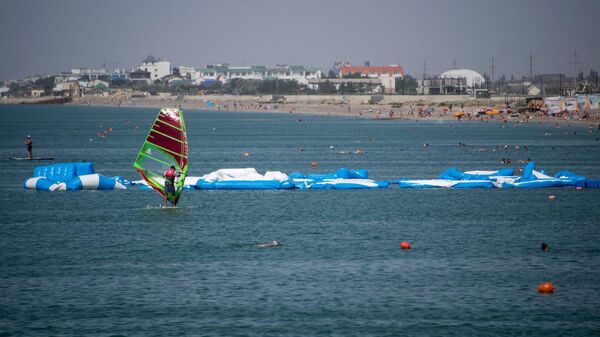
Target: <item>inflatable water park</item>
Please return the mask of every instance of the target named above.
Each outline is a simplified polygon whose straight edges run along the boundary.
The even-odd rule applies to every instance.
[[[442,172],[438,177],[417,179],[400,178],[395,180],[378,180],[370,179],[367,169],[352,170],[345,168],[341,168],[334,172],[322,173],[307,173],[293,172],[289,174],[278,171],[268,171],[261,175],[255,168],[240,168],[220,169],[201,176],[193,176],[177,177],[184,190],[295,190],[354,189],[379,189],[392,187],[418,189],[445,188],[460,189],[487,188],[528,188],[561,187],[600,188],[600,180],[590,179],[565,169],[550,176],[542,170],[538,171],[534,162],[529,162],[524,168],[521,175],[514,175],[514,169],[460,171],[453,167]],[[119,176],[111,177],[96,173],[92,162],[77,162],[73,163],[59,163],[34,167],[33,176],[23,181],[23,187],[28,190],[51,191],[102,190],[123,190],[127,189],[152,190],[156,188],[145,179],[135,180],[128,180]],[[155,185],[161,188],[165,183],[165,177],[156,175],[153,179]]]
[[[122,177],[109,177],[96,173],[92,162],[76,162],[74,163],[59,163],[35,167],[33,171],[33,177],[26,179],[23,183],[23,187],[28,190],[59,191],[92,190],[122,190],[127,188],[122,182]]]
[[[34,167],[33,176],[23,182],[23,187],[28,190],[52,191],[103,190],[122,190],[127,189],[154,190],[163,196],[165,201],[175,206],[183,190],[313,190],[346,189],[377,189],[388,188],[396,185],[400,188],[422,189],[441,188],[463,189],[484,188],[512,188],[573,187],[579,188],[600,186],[600,180],[594,180],[566,170],[549,175],[542,170],[536,170],[535,162],[528,162],[519,176],[511,169],[459,171],[456,167],[449,168],[435,178],[380,180],[371,179],[366,169],[351,170],[346,168],[339,168],[336,172],[320,173],[309,173],[293,172],[289,174],[278,171],[268,171],[261,175],[255,168],[225,168],[199,176],[188,176],[188,152],[187,131],[182,110],[175,108],[163,108],[159,112],[133,164],[142,179],[138,180],[126,180],[119,176],[111,177],[96,173],[92,162],[59,163]]]

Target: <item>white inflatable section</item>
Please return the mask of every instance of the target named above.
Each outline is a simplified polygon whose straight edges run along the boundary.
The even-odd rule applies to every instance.
[[[515,176],[509,177],[496,176],[498,177],[494,177],[493,182],[494,186],[498,188],[502,188],[504,183],[506,183],[510,184],[515,183],[516,180],[520,178],[520,177]]]
[[[114,189],[116,190],[118,189],[122,190],[126,190],[128,188],[120,182],[119,181],[115,181]]]
[[[449,188],[457,184],[458,181],[439,179],[420,179],[418,180],[403,180],[404,183],[408,183],[416,185],[434,186],[442,188]]]
[[[267,171],[264,176],[265,180],[272,180],[285,181],[289,179],[288,175],[279,171]]]
[[[439,179],[418,179],[416,180],[402,180],[398,181],[400,188],[463,188],[493,188],[494,186],[491,180],[461,180]]]
[[[27,179],[26,184],[26,189],[31,190],[35,190],[36,188],[37,181],[43,178],[44,177],[33,177],[35,178],[31,178]]]
[[[492,175],[497,173],[499,171],[490,171],[480,170],[477,170],[473,171],[467,171],[463,172],[466,174],[475,175]]]
[[[195,186],[197,183],[201,178],[202,177],[188,177],[190,176],[186,177],[184,182],[184,186]]]
[[[264,175],[259,174],[254,168],[240,168],[236,169],[221,169],[207,174],[199,178],[207,182],[224,181],[252,181],[273,180],[284,181],[289,179],[287,175],[281,172],[273,171],[269,171]]]
[[[554,179],[554,177],[549,176],[542,173],[538,171],[534,170],[532,170],[532,175],[533,175],[538,179]]]
[[[374,180],[368,179],[345,179],[339,178],[337,179],[325,179],[321,182],[314,184],[321,184],[319,183],[328,184],[339,185],[346,184],[350,184],[357,185],[374,188],[379,187],[379,186]]]
[[[65,191],[67,190],[67,186],[66,183],[62,182],[60,183],[58,183],[51,186],[49,190],[52,191]]]
[[[79,178],[82,184],[82,189],[85,190],[95,190],[98,188],[99,182],[99,176],[96,174],[92,174],[88,175],[83,175],[79,176]]]

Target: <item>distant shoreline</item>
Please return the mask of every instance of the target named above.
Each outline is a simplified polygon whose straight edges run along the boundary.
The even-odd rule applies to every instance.
[[[471,121],[506,121],[553,122],[585,124],[600,124],[600,109],[593,109],[589,111],[591,118],[581,120],[542,116],[531,114],[529,120],[525,117],[510,118],[505,114],[494,116],[475,117],[476,112],[480,109],[490,106],[494,106],[500,109],[504,104],[504,97],[496,97],[485,99],[476,99],[466,96],[449,95],[423,96],[385,95],[380,103],[372,104],[368,102],[371,96],[365,95],[303,95],[285,96],[284,104],[269,102],[272,96],[202,95],[179,98],[172,96],[151,96],[143,98],[91,97],[74,98],[68,105],[115,107],[139,107],[150,108],[173,107],[185,109],[198,109],[212,111],[279,113],[331,116],[342,116],[366,119],[407,120],[457,120],[453,113],[463,110],[467,115],[471,113]],[[8,99],[0,100],[1,104],[39,104],[43,98],[32,98],[28,99]],[[430,105],[434,112],[427,116],[418,116],[419,108],[426,109]],[[206,102],[212,102],[215,106],[207,107]],[[413,108],[413,114],[409,114],[411,104]],[[470,121],[466,115],[462,120]]]

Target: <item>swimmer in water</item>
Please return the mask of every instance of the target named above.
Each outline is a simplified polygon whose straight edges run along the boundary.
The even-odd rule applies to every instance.
[[[542,243],[541,246],[542,251],[546,252],[549,251],[550,248],[548,244],[546,243]]]
[[[258,244],[257,247],[260,248],[274,247],[278,247],[283,245],[280,241],[276,240],[272,240],[272,241],[268,243]]]

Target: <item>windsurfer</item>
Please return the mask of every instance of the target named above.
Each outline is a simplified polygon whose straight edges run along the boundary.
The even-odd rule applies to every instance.
[[[24,142],[27,148],[28,154],[28,159],[33,159],[32,153],[32,149],[33,143],[32,139],[30,135],[27,135],[27,137]]]
[[[180,172],[176,172],[175,166],[171,166],[170,168],[166,170],[164,174],[165,182],[165,195],[164,193],[165,207],[167,204],[167,200],[171,199],[170,200],[173,208],[176,204],[175,195],[175,177],[180,176]]]

